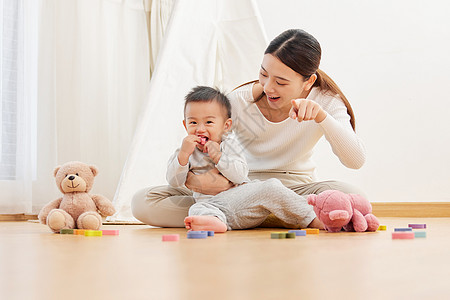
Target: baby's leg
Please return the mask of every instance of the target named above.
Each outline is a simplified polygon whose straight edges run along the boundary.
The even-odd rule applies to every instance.
[[[254,181],[221,193],[212,199],[217,205],[226,203],[227,211],[227,221],[229,226],[233,229],[243,229],[256,227],[262,223],[271,213],[281,220],[291,228],[305,228],[309,226],[314,226],[314,221],[316,217],[312,206],[307,203],[306,197],[297,195],[296,193],[285,187],[278,179],[271,179],[263,181]]]
[[[222,211],[213,205],[207,202],[198,202],[191,206],[189,210],[189,216],[184,219],[185,227],[188,229],[199,231],[201,230],[208,231],[213,231],[218,233],[222,233],[227,231],[226,218]]]

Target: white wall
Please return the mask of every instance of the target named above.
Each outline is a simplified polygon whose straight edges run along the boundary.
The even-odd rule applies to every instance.
[[[319,144],[315,155],[320,179],[337,179],[356,184],[366,191],[372,202],[450,201],[450,191],[446,188],[450,182],[450,157],[449,153],[450,141],[450,91],[450,20],[448,16],[450,5],[448,1],[390,0],[371,1],[329,0],[323,1],[275,0],[257,0],[269,40],[288,28],[301,28],[314,35],[322,45],[322,59],[321,68],[339,84],[352,105],[356,115],[357,131],[364,141],[367,152],[367,163],[359,170],[347,170],[333,154],[328,144],[323,141]]]

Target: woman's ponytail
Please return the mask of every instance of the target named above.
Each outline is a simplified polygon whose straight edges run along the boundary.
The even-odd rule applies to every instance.
[[[315,87],[319,87],[325,93],[330,92],[328,93],[334,96],[335,95],[339,95],[340,98],[344,103],[347,108],[347,113],[349,114],[350,118],[350,122],[353,129],[355,132],[355,119],[354,115],[353,110],[349,102],[341,90],[335,82],[323,71],[319,69],[316,72],[317,78],[313,86]]]

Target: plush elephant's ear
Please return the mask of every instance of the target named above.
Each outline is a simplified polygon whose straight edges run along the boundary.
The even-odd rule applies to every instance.
[[[309,195],[307,199],[308,200],[308,204],[313,205],[317,204],[316,203],[317,195],[313,194],[311,195]]]
[[[54,169],[53,174],[55,178],[58,172],[61,167],[62,166],[58,166]]]
[[[98,173],[99,172],[97,167],[93,165],[89,166],[89,167],[91,170],[94,176],[95,177]]]
[[[349,219],[350,216],[348,212],[344,210],[335,210],[331,212],[330,211],[329,216],[330,220],[345,220]]]

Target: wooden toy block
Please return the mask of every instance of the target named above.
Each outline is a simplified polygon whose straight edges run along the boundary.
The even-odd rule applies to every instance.
[[[102,231],[100,230],[85,230],[84,233],[85,236],[102,236]]]
[[[306,234],[319,234],[319,229],[313,228],[306,228],[301,230],[305,230],[306,232]]]
[[[163,235],[162,237],[162,241],[179,241],[179,234],[170,234],[166,235]]]
[[[208,237],[210,236],[214,236],[214,231],[199,231],[205,233],[206,233]]]
[[[105,235],[119,235],[119,230],[102,230],[102,234]]]
[[[74,234],[74,229],[61,229],[60,232],[60,234]]]
[[[288,233],[295,233],[296,236],[306,236],[306,231],[304,230],[289,230]]]
[[[387,230],[387,226],[385,225],[380,225],[378,229],[378,230],[382,231],[386,231]]]
[[[426,229],[426,224],[408,224],[408,227],[415,229]]]
[[[296,238],[296,234],[292,232],[288,232],[287,234],[286,232],[286,238],[289,239],[295,239]]]
[[[392,239],[413,239],[415,238],[415,234],[414,232],[402,231],[398,231],[396,232],[392,232]]]
[[[190,239],[206,239],[208,235],[207,231],[188,231],[187,234],[187,238]]]
[[[394,231],[399,232],[403,232],[412,231],[412,228],[408,227],[409,228],[395,228]]]
[[[84,235],[84,231],[86,230],[78,229],[74,229],[74,234],[77,235]]]
[[[286,233],[280,232],[272,232],[271,235],[271,239],[286,239]]]
[[[414,232],[414,234],[415,238],[426,238],[426,232],[424,231],[418,231]]]

